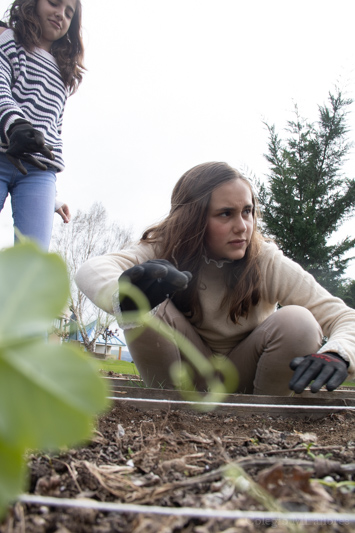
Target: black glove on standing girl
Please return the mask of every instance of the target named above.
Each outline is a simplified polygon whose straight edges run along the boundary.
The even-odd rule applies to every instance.
[[[33,127],[30,122],[22,119],[18,119],[10,126],[8,135],[9,137],[9,147],[6,152],[6,155],[9,160],[23,175],[27,175],[27,171],[23,165],[21,160],[26,162],[42,170],[46,170],[47,166],[34,157],[31,153],[40,153],[48,159],[53,160],[54,156],[51,151],[53,147],[45,143],[44,135]]]

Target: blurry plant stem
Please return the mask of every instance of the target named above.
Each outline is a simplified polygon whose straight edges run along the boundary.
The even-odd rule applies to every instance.
[[[171,342],[176,344],[179,350],[183,353],[186,360],[172,365],[170,372],[174,383],[177,388],[182,388],[181,393],[186,400],[204,403],[222,401],[230,392],[234,392],[237,388],[238,382],[238,374],[234,365],[226,358],[220,358],[216,357],[211,359],[206,358],[193,344],[180,333],[151,314],[148,300],[142,292],[135,286],[129,283],[120,285],[120,297],[127,294],[139,310],[122,313],[124,323],[137,324],[135,329],[137,337],[143,332],[142,328],[148,327]],[[193,370],[202,376],[206,383],[207,394],[196,392],[192,378]],[[223,382],[217,375],[222,375]],[[207,406],[201,406],[205,411]]]
[[[226,478],[232,481],[237,489],[242,492],[246,492],[259,503],[264,506],[267,511],[272,512],[285,513],[285,518],[283,522],[286,531],[293,533],[303,533],[304,529],[300,524],[287,520],[287,512],[270,493],[253,480],[241,467],[234,463],[232,463],[226,467],[225,474]]]

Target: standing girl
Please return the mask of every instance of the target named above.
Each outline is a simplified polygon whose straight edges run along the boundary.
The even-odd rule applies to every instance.
[[[56,204],[56,173],[64,169],[61,134],[64,109],[67,97],[75,92],[82,80],[83,70],[83,47],[81,33],[81,0],[15,0],[9,9],[7,28],[0,27],[0,210],[2,209],[7,196],[11,194],[14,226],[23,234],[36,240],[44,249],[48,249],[51,237],[54,213],[56,209],[64,220],[69,213],[66,205]]]
[[[78,286],[96,305],[111,313],[128,311],[135,308],[133,301],[116,291],[123,288],[120,280],[128,280],[145,294],[157,317],[190,340],[206,358],[228,358],[236,367],[239,377],[234,390],[241,393],[273,395],[290,395],[290,388],[299,394],[312,381],[311,391],[316,392],[324,385],[333,390],[355,371],[355,312],[329,293],[296,263],[285,257],[275,244],[266,242],[257,229],[257,204],[251,185],[245,177],[225,163],[213,162],[196,166],[184,174],[176,184],[172,194],[170,214],[159,224],[145,231],[140,241],[129,249],[91,259],[79,269],[76,279]],[[173,387],[169,371],[172,364],[184,359],[173,338],[168,340],[152,329],[137,326],[125,331],[126,341],[137,368],[148,386]],[[195,386],[202,391],[206,385],[196,371]],[[327,343],[323,345],[323,335],[327,337]],[[276,311],[277,303],[283,307]]]

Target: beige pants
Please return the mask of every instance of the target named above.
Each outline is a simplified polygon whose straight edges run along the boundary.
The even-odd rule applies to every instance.
[[[292,374],[288,364],[294,357],[306,355],[318,351],[322,342],[322,330],[312,314],[305,308],[298,306],[286,306],[271,315],[228,353],[227,357],[237,368],[239,379],[235,392],[262,395],[290,395],[288,384]],[[133,359],[146,385],[150,387],[174,388],[169,372],[169,368],[173,362],[179,362],[185,358],[172,339],[168,340],[149,328],[136,328],[125,332],[126,341]],[[181,333],[193,343],[206,358],[214,358],[212,350],[208,347],[188,321],[176,308],[171,301],[166,301],[160,306],[157,316],[162,321]],[[204,378],[196,374],[195,385],[198,390],[205,390]]]

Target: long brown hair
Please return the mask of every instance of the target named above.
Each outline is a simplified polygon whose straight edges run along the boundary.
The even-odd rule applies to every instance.
[[[68,32],[60,40],[53,42],[51,53],[56,58],[63,81],[70,94],[74,94],[81,82],[85,68],[83,64],[84,50],[81,31],[82,15],[82,9],[81,0],[76,0],[76,8]],[[32,51],[35,47],[39,45],[41,37],[41,27],[36,12],[37,0],[14,0],[8,11],[8,25],[14,32],[16,41],[20,44],[28,51]]]
[[[234,323],[238,323],[238,318],[247,316],[251,306],[257,304],[260,299],[260,270],[257,258],[263,238],[257,228],[257,202],[250,182],[240,172],[223,162],[209,162],[194,167],[185,173],[177,182],[172,192],[170,213],[161,223],[146,230],[140,241],[154,243],[159,247],[159,256],[172,262],[180,270],[188,270],[194,275],[186,291],[177,292],[174,298],[174,302],[180,310],[194,314],[200,315],[200,307],[198,298],[199,278],[199,273],[205,250],[204,243],[208,212],[212,192],[223,183],[237,179],[243,180],[249,187],[252,195],[254,227],[250,243],[243,258],[224,265],[223,269],[225,278],[226,289],[222,305],[229,304],[229,316]]]

